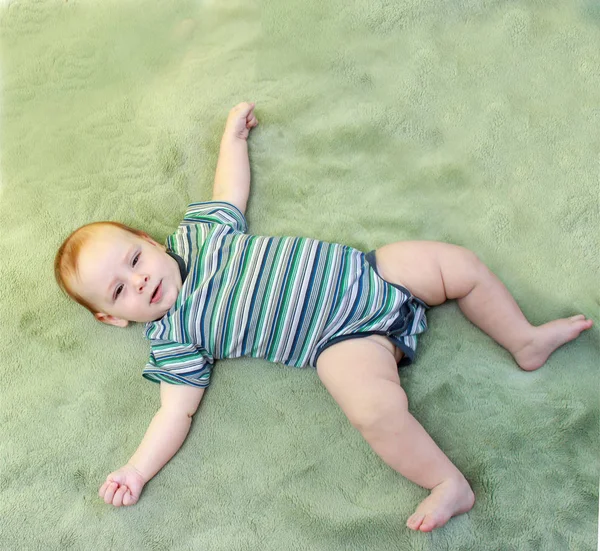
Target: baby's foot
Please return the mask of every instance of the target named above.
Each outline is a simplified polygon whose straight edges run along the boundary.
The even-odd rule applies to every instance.
[[[581,332],[590,328],[593,324],[593,320],[586,320],[584,315],[579,315],[568,318],[559,319],[534,328],[534,336],[530,342],[514,355],[516,361],[523,370],[530,371],[537,369],[543,365],[554,350],[566,343],[578,337]]]
[[[419,530],[423,532],[429,532],[438,527],[442,526],[452,517],[467,512],[473,507],[474,501],[474,495],[467,481],[463,477],[448,479],[432,489],[430,494],[417,508],[415,512],[407,521],[407,526],[414,530]]]

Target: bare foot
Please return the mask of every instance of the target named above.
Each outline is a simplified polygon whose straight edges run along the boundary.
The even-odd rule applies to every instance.
[[[566,343],[578,337],[582,331],[589,329],[593,324],[593,320],[586,320],[584,315],[579,315],[568,318],[559,319],[534,328],[534,336],[530,342],[514,355],[516,361],[523,370],[530,371],[537,369],[543,365],[554,350]]]
[[[412,529],[427,532],[444,525],[452,517],[467,512],[473,507],[474,501],[474,495],[468,483],[463,477],[459,478],[448,479],[432,489],[430,494],[417,508],[415,512],[407,521],[407,526]]]

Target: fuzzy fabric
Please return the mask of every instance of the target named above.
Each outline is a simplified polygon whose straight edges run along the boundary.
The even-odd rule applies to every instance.
[[[1,280],[0,535],[2,549],[285,550],[553,550],[590,550],[596,547],[598,506],[599,223],[600,77],[598,58],[600,11],[596,0],[510,1],[497,0],[299,1],[21,1],[1,3],[0,268]],[[107,474],[124,464],[135,450],[159,404],[158,387],[140,377],[149,349],[138,324],[124,330],[102,325],[60,293],[53,279],[53,256],[69,231],[92,220],[113,219],[138,227],[162,241],[176,227],[189,201],[210,199],[220,139],[228,109],[242,100],[255,101],[260,125],[250,136],[252,188],[247,216],[251,234],[300,235],[348,244],[366,252],[392,241],[420,239],[454,242],[474,250],[507,285],[533,324],[584,312],[597,326],[558,351],[534,374],[520,371],[508,353],[466,320],[454,302],[431,310],[415,364],[400,373],[412,412],[470,481],[477,499],[474,509],[431,534],[413,533],[404,523],[427,493],[383,464],[348,422],[311,369],[297,370],[247,358],[220,362],[181,452],[147,485],[137,506],[118,509],[105,505],[96,494]]]

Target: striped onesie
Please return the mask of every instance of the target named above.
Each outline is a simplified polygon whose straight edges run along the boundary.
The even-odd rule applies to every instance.
[[[269,237],[248,235],[245,216],[230,203],[212,201],[191,204],[176,232],[166,239],[167,252],[179,263],[183,285],[175,304],[162,318],[146,324],[145,335],[151,342],[151,354],[142,376],[152,381],[207,387],[215,359],[250,356],[297,367],[315,366],[323,349],[341,340],[375,334],[388,336],[405,354],[399,365],[412,363],[419,334],[426,330],[425,304],[403,287],[386,282],[377,274],[374,253],[365,254],[350,247],[302,237]]]

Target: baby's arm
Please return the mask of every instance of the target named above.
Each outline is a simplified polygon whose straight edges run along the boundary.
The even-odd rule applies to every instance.
[[[251,128],[255,127],[258,123],[253,111],[254,103],[241,103],[230,111],[223,136],[221,141],[220,150],[215,177],[212,200],[230,202],[240,209],[242,213],[245,213],[250,187],[250,170],[248,152],[247,139]]]
[[[99,494],[107,504],[111,503],[116,506],[135,504],[138,500],[144,485],[172,458],[182,445],[188,433],[191,423],[191,418],[196,411],[205,389],[184,385],[174,385],[160,382],[161,407],[153,419],[138,449],[125,466],[109,475],[100,489]]]

